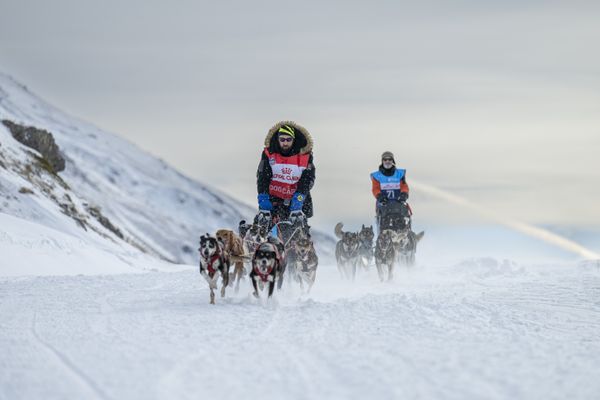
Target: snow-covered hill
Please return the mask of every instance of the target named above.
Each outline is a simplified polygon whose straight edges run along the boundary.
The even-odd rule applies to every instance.
[[[5,122],[0,124],[0,212],[12,215],[85,240],[117,243],[129,253],[137,250],[171,262],[193,264],[197,263],[197,239],[200,234],[222,228],[237,229],[239,220],[252,218],[256,210],[214,188],[210,188],[181,174],[161,160],[146,153],[126,140],[63,113],[39,98],[9,76],[0,73],[0,120]],[[17,142],[11,135],[10,125],[21,129],[30,128],[51,133],[65,160],[65,170],[58,172],[49,167],[47,160],[36,151]],[[316,233],[325,255],[330,254],[332,239]]]
[[[170,264],[124,244],[110,240],[106,240],[101,236],[93,234],[79,234],[80,227],[73,226],[70,230],[62,231],[6,214],[0,212],[0,276],[17,276],[64,275],[87,275],[116,274],[156,270],[173,271],[178,271],[186,267]]]

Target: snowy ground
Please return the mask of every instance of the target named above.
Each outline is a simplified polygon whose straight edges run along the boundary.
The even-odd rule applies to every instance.
[[[340,282],[334,266],[321,266],[313,294],[300,300],[295,293],[281,293],[267,305],[250,299],[247,285],[238,293],[209,306],[207,285],[192,267],[185,271],[93,276],[0,277],[0,398],[5,399],[283,399],[363,399],[416,398],[457,399],[474,398],[497,399],[593,399],[600,393],[600,266],[596,263],[522,266],[493,259],[477,259],[454,265],[421,265],[410,271],[401,270],[394,284],[379,284],[372,271],[353,285]]]

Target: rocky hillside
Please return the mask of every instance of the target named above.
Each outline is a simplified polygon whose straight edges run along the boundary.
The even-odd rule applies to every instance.
[[[225,227],[236,228],[239,220],[251,218],[256,210],[244,203],[183,175],[158,158],[152,156],[120,137],[63,113],[41,99],[7,75],[0,74],[0,199],[0,211],[63,231],[84,234],[122,244],[171,262],[193,264],[197,263],[196,242],[199,234]],[[329,253],[331,238],[317,233],[325,254]]]

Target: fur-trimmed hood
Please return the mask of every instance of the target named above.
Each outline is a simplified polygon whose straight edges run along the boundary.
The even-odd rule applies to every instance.
[[[269,149],[270,152],[276,151],[277,153],[280,149],[276,134],[282,125],[288,125],[294,128],[296,134],[292,150],[292,154],[307,154],[311,152],[313,148],[313,141],[309,132],[303,127],[292,121],[280,121],[273,126],[269,131],[265,139],[265,147]]]

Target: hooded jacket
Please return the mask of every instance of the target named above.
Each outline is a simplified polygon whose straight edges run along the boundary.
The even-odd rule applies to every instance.
[[[303,212],[308,217],[313,216],[313,207],[310,192],[315,182],[315,168],[312,155],[313,141],[308,131],[303,127],[291,121],[281,121],[274,125],[269,131],[265,139],[265,145],[257,171],[257,190],[258,194],[266,193],[270,194],[271,200],[274,204],[283,204],[289,207],[289,199],[294,194],[290,190],[307,195],[303,207]],[[292,184],[280,184],[281,178],[274,181],[272,163],[279,167],[279,163],[289,164],[297,173],[301,173],[299,179]],[[279,144],[277,132],[284,124],[294,128],[295,136],[292,148],[287,153],[283,152]]]

